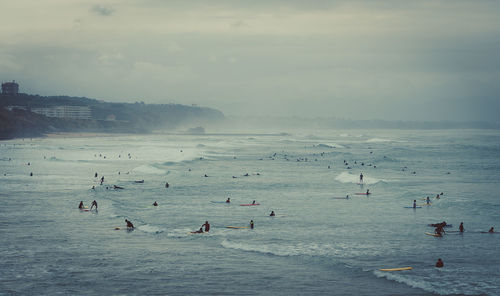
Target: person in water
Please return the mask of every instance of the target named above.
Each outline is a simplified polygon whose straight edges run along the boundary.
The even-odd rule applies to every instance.
[[[438,261],[437,261],[435,266],[439,268],[441,268],[445,265],[444,264],[441,258],[438,258]]]
[[[96,172],[94,177],[97,178],[98,177],[98,173]]]
[[[254,223],[252,219],[250,222],[250,228],[253,229],[254,229]]]
[[[156,207],[157,205],[158,207],[158,203],[155,201],[152,205]]]
[[[494,233],[494,227],[491,227],[488,232],[490,233]]]
[[[428,195],[426,198],[426,203],[429,204],[430,204],[430,199]]]
[[[461,222],[459,227],[459,231],[462,232],[464,232],[464,229],[463,222]]]
[[[416,208],[417,204],[416,206],[416,200],[414,200],[413,203],[413,208]]]
[[[95,206],[95,207],[97,211],[98,206],[96,200],[95,200],[91,203],[91,207],[90,210],[92,210],[94,206]]]
[[[113,188],[116,189],[123,189],[125,188],[115,185],[113,185]]]
[[[206,221],[202,226],[206,227],[205,228],[205,232],[209,232],[210,228],[210,225],[208,221]]]
[[[226,201],[226,203],[230,203],[230,198],[228,197]]]
[[[167,182],[166,181],[165,188],[169,188],[169,183]]]
[[[366,195],[370,194],[369,189],[367,189],[366,194]]]
[[[347,196],[344,198],[349,199],[349,195],[345,195]]]
[[[84,207],[83,201],[81,201],[78,207],[79,209],[83,209]]]
[[[134,228],[134,226],[131,221],[130,221],[126,219],[125,218],[126,225],[127,223],[127,228],[132,229]]]
[[[436,196],[436,199],[440,199],[440,195],[438,193]]]
[[[363,175],[361,172],[359,179],[360,177],[360,183],[364,182],[363,181]]]
[[[104,176],[102,176],[100,180],[100,185],[102,185],[104,181]]]
[[[256,202],[257,201],[253,200],[252,204],[256,204]]]
[[[274,211],[271,211],[270,216],[272,217],[276,216],[275,215]]]

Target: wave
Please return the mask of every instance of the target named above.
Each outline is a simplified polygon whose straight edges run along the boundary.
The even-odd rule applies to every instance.
[[[321,144],[317,144],[316,147],[323,148],[346,148],[343,146],[338,144],[332,143],[334,144],[327,144],[319,143]]]
[[[143,225],[136,227],[140,230],[149,233],[154,233],[156,234],[164,232],[162,231],[164,230],[158,227],[146,224],[147,225]]]
[[[358,183],[359,181],[359,175],[354,175],[350,173],[346,172],[342,172],[334,179],[342,183]],[[386,180],[363,176],[363,183],[367,185],[370,185],[375,184],[381,182],[387,182]]]
[[[393,141],[389,139],[377,138],[374,138],[366,140],[367,143],[379,143],[385,142],[389,142]]]
[[[156,175],[167,175],[169,171],[160,169],[152,165],[142,165],[131,170],[134,172],[147,174]]]

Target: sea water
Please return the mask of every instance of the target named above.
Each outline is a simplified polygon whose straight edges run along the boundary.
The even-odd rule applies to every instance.
[[[346,131],[325,130],[275,134],[153,135],[62,136],[36,139],[18,139],[0,142],[0,295],[405,295],[498,295],[500,291],[500,234],[481,233],[493,226],[500,227],[500,133],[495,130],[396,131],[392,130]],[[446,230],[455,230],[464,221],[465,233],[450,232],[439,238],[423,234],[434,230],[428,224],[442,221],[454,225]],[[88,207],[94,199],[98,204],[98,211],[80,211],[77,207],[81,200]],[[206,220],[212,225],[209,233],[193,234]],[[423,204],[428,195],[433,203],[418,209],[404,208],[414,203]],[[408,271],[382,272],[379,268],[414,267]],[[248,226],[252,219],[256,228],[228,229],[227,226]],[[125,218],[135,225],[134,231],[126,231]],[[444,261],[444,268],[434,267],[438,257]],[[361,172],[365,177],[362,185],[357,185]],[[260,206],[239,206],[255,201]],[[371,191],[369,196],[354,194]],[[113,184],[125,188],[113,190]],[[229,197],[231,204],[222,203]],[[268,216],[273,210],[277,217]]]

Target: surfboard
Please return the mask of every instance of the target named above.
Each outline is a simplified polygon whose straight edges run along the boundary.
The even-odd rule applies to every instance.
[[[402,267],[398,268],[390,268],[378,269],[381,271],[398,271],[411,270],[414,268],[410,267]]]
[[[209,201],[212,203],[227,203],[224,201]]]
[[[420,206],[415,207],[411,206],[406,206],[403,208],[423,208]]]
[[[430,206],[433,204],[418,204],[418,206]]]
[[[114,230],[126,230],[131,231],[135,229],[135,228],[120,227],[114,227]]]
[[[260,205],[260,203],[257,203],[253,204],[240,204],[240,206],[255,206]]]
[[[332,197],[332,199],[338,199],[343,200],[348,199],[350,198],[340,197]]]
[[[372,193],[368,193],[364,192],[366,193],[355,193],[355,195],[368,195]]]
[[[248,226],[226,226],[226,228],[233,229],[238,229],[251,228]]]
[[[79,209],[82,211],[87,212],[91,211],[88,209]]]
[[[431,236],[438,237],[442,237],[442,234],[441,236],[437,234],[431,233],[426,232],[425,234]]]

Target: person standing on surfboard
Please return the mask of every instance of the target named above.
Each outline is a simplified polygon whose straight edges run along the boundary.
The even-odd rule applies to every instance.
[[[127,228],[132,229],[134,228],[134,226],[131,221],[130,221],[126,219],[125,218],[126,225],[127,223]]]
[[[464,232],[464,228],[463,223],[462,221],[459,227],[459,231],[461,232]]]
[[[413,208],[416,208],[416,200],[414,200],[413,203]]]
[[[371,194],[369,193],[369,189],[367,189],[366,194],[367,195]]]
[[[361,172],[359,179],[360,177],[360,181],[358,182],[363,183],[363,175]]]
[[[254,229],[254,223],[252,219],[250,222],[250,228],[253,229]]]
[[[84,207],[83,201],[81,201],[78,207],[79,209],[83,209]]]
[[[270,216],[274,217],[275,215],[274,211],[271,211]]]
[[[91,207],[90,210],[92,210],[95,205],[96,211],[97,211],[98,206],[96,200],[95,200],[91,203]]]

